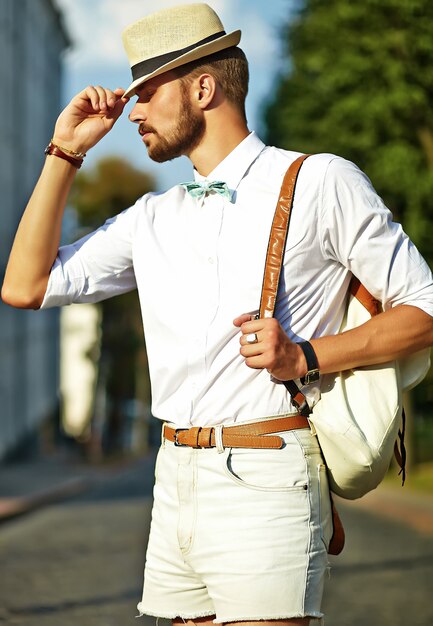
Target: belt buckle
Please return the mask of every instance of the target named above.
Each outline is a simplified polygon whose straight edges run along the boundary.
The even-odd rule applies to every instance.
[[[183,444],[178,441],[178,433],[182,431],[186,431],[190,429],[187,428],[176,428],[174,434],[174,443],[175,447],[188,447],[188,444]]]

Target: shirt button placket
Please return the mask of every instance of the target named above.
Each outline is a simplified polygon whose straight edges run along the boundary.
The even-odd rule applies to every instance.
[[[202,231],[200,235],[200,242],[203,277],[202,284],[197,286],[196,302],[199,313],[196,317],[198,321],[189,345],[188,366],[188,374],[192,399],[193,413],[195,408],[194,401],[199,391],[200,381],[206,375],[206,353],[208,329],[214,318],[218,307],[219,289],[218,264],[217,249],[223,214],[223,197],[213,193],[206,197],[202,208],[203,212]]]

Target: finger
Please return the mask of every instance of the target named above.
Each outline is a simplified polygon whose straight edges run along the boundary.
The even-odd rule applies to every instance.
[[[242,346],[255,345],[260,342],[260,337],[258,333],[248,333],[244,334],[241,334],[239,341]]]
[[[108,92],[108,90],[99,85],[98,85],[94,87],[98,95],[98,99],[99,109],[101,111],[105,111],[109,108],[107,102],[109,97]]]
[[[78,96],[89,103],[91,108],[95,111],[100,111],[99,99],[99,95],[97,89],[92,85],[88,85]]]
[[[266,367],[265,363],[264,363],[261,355],[254,355],[245,359],[245,363],[249,368],[254,369],[266,369]]]
[[[264,328],[263,320],[258,319],[260,320],[251,319],[250,317],[250,319],[241,324],[241,330],[242,334],[247,335],[252,333],[256,333],[260,331]]]
[[[250,314],[243,314],[233,319],[233,324],[237,327],[241,327],[243,323],[244,323],[253,319],[255,318]]]
[[[124,96],[125,92],[125,89],[119,87],[114,90],[114,93],[117,99],[116,105],[119,100],[123,103],[123,106],[127,103],[129,102],[130,98],[129,96]]]
[[[119,102],[123,102],[123,106],[129,101],[129,97],[124,97],[125,90],[122,88],[117,88],[113,90],[107,89],[106,88],[107,104],[109,108],[114,108]]]
[[[90,84],[86,89],[81,92],[80,96],[88,100],[94,112],[104,112],[115,106],[119,98],[114,92],[99,85],[95,86]]]
[[[263,351],[261,346],[258,344],[245,344],[247,345],[243,345],[240,349],[240,354],[246,359],[253,357],[255,357],[261,355]]]
[[[120,87],[117,88],[113,90],[113,92],[115,95],[122,98],[124,95],[126,91],[126,90]],[[128,100],[131,98],[127,97],[125,98]]]
[[[125,107],[129,100],[129,98],[120,97],[116,96],[116,101],[112,107],[109,99],[108,103],[111,108],[106,112],[106,116],[108,120],[109,119],[116,121],[120,116],[122,114]]]

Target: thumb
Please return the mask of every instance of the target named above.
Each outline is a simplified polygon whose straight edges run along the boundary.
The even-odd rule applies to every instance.
[[[125,106],[128,102],[130,98],[124,97],[122,97],[118,99],[109,115],[106,116],[116,120],[120,117],[123,112]]]
[[[241,327],[243,323],[250,321],[254,319],[254,316],[253,316],[249,314],[242,314],[234,319],[233,322],[234,326],[239,327]]]

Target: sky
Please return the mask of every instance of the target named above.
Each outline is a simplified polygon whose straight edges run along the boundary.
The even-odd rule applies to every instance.
[[[121,40],[121,32],[128,25],[144,16],[160,9],[185,3],[185,0],[75,0],[55,0],[63,16],[63,20],[72,43],[63,58],[64,75],[62,89],[62,106],[66,105],[74,95],[90,84],[99,84],[110,88],[127,87],[131,81],[129,65]],[[261,133],[261,110],[272,89],[275,77],[284,67],[281,36],[281,26],[287,22],[295,0],[208,0],[208,4],[217,12],[227,33],[237,29],[243,30],[240,45],[245,52],[250,62],[250,88],[247,103],[247,115],[250,129]],[[137,132],[136,126],[127,120],[127,115],[132,107],[132,100],[127,106],[123,115],[109,134],[90,151],[86,159],[86,165],[91,167],[97,160],[107,155],[115,155],[125,157],[136,167],[152,173],[156,182],[156,189],[165,189],[181,181],[192,179],[192,167],[188,159],[184,157],[165,164],[156,164],[150,160]]]

